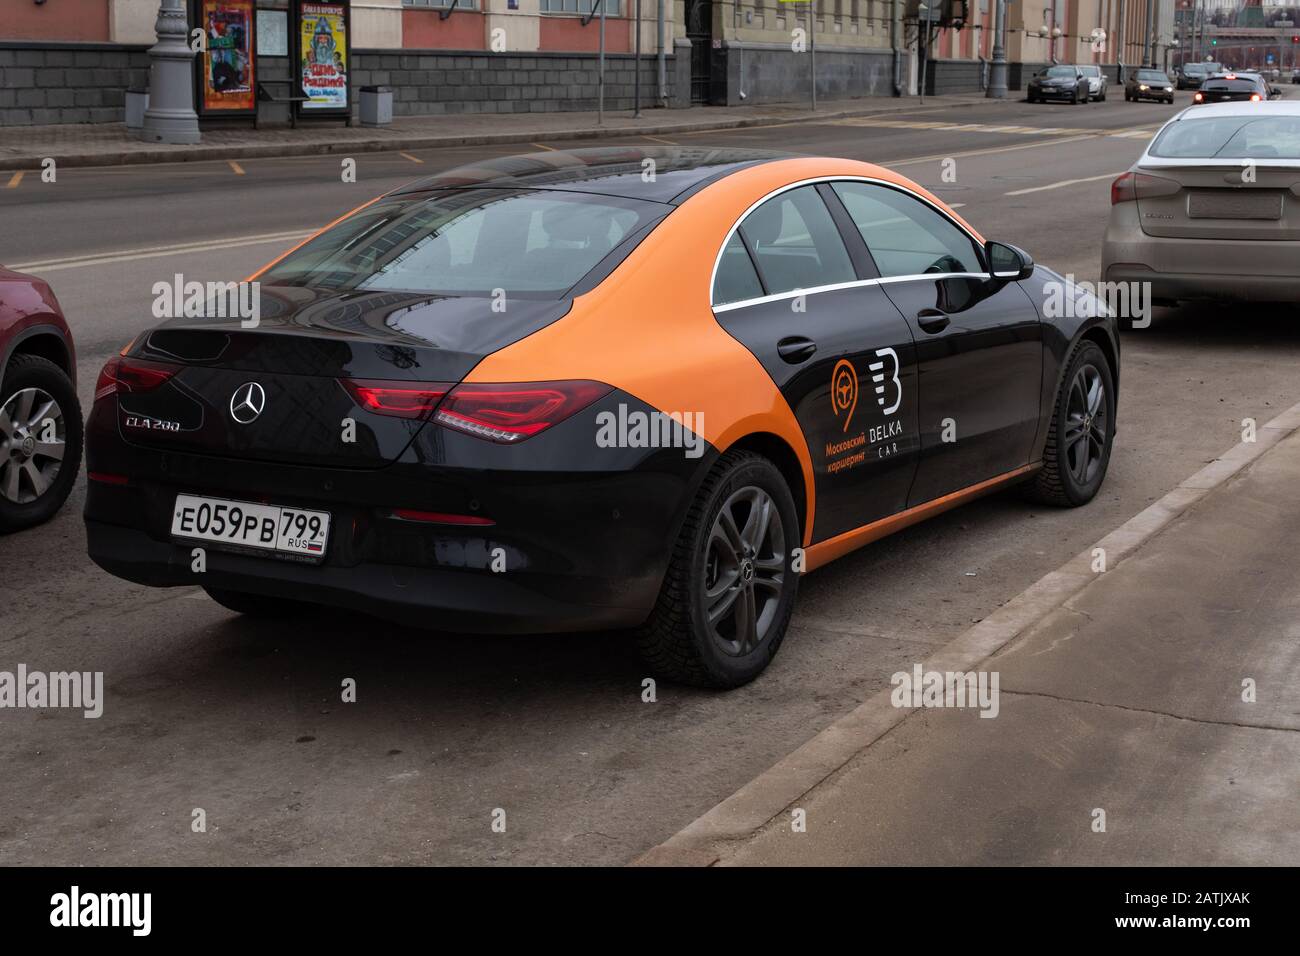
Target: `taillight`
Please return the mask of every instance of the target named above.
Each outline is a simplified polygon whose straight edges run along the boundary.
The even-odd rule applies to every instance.
[[[1260,94],[1256,93],[1252,94],[1250,98],[1251,102],[1260,102],[1261,98]]]
[[[390,516],[398,520],[423,523],[465,526],[492,526],[496,523],[490,519],[478,516],[426,511],[422,510],[398,508],[391,511]]]
[[[341,384],[359,406],[373,413],[387,416],[425,420],[452,387],[448,383],[417,383],[400,381],[340,379]]]
[[[1181,190],[1181,185],[1176,181],[1140,173],[1136,173],[1130,171],[1122,174],[1111,183],[1111,205],[1143,199],[1151,199],[1175,194]]]
[[[1193,96],[1193,100],[1195,103],[1199,103],[1203,102],[1204,98],[1204,94],[1198,90]]]
[[[110,359],[99,372],[93,400],[98,401],[119,392],[138,393],[150,391],[162,385],[175,375],[181,366],[164,363],[118,356]]]
[[[568,418],[612,391],[611,386],[597,382],[580,380],[534,383],[487,384],[476,383],[456,385],[435,413],[434,420],[440,424],[486,440],[507,444],[522,441]]]

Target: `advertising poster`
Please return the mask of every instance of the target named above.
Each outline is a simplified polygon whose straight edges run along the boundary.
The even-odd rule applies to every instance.
[[[347,74],[348,70],[347,9],[344,3],[307,2],[303,1],[299,8],[299,51],[302,94],[310,100],[301,104],[302,110],[345,110],[349,107]]]
[[[198,21],[205,33],[206,51],[200,57],[200,94],[203,113],[255,110],[254,61],[254,0],[200,0]]]

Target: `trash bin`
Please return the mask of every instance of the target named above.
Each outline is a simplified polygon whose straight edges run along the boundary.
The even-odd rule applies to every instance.
[[[139,129],[143,127],[144,116],[149,104],[149,91],[145,88],[129,88],[125,94],[125,124],[128,129]]]
[[[360,121],[363,126],[385,126],[391,124],[393,96],[391,88],[376,86],[361,87],[359,101]]]

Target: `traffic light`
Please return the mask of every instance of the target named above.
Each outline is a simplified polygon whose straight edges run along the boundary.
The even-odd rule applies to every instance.
[[[1217,42],[1217,38],[1213,38],[1212,40],[1211,38],[1211,45],[1213,46],[1217,46],[1218,40]]]
[[[1300,44],[1300,35],[1291,35],[1291,42],[1294,44]]]

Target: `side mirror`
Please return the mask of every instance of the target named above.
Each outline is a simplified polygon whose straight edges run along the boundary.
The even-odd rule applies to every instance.
[[[1020,281],[1028,278],[1034,273],[1034,262],[1028,253],[1018,247],[991,240],[985,243],[985,251],[991,277],[998,279]]]

